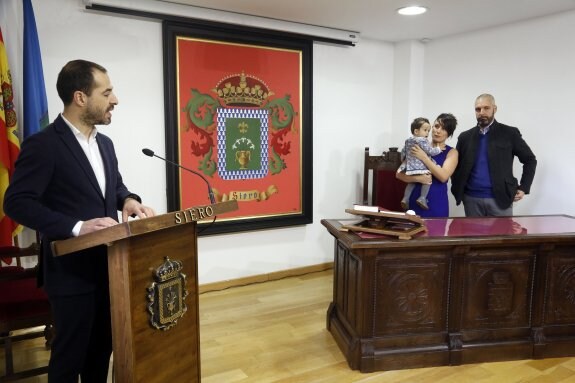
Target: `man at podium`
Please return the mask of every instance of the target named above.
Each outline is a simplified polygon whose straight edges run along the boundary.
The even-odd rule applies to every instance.
[[[126,221],[130,215],[143,218],[155,215],[154,210],[141,204],[141,198],[130,192],[122,181],[112,140],[96,130],[96,125],[107,125],[111,123],[112,112],[118,101],[105,68],[95,63],[83,60],[75,60],[67,63],[58,74],[57,91],[64,104],[63,112],[46,128],[23,142],[13,177],[5,196],[4,211],[14,220],[40,233],[42,244],[39,279],[50,299],[56,333],[52,348],[49,366],[48,382],[77,382],[79,376],[83,382],[106,382],[112,347],[110,305],[106,248],[101,246],[59,257],[53,257],[50,245],[52,241],[82,235],[117,224],[118,211],[122,211],[122,220]]]

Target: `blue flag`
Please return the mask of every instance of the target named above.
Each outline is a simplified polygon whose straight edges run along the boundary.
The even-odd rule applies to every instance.
[[[33,8],[30,0],[23,0],[24,20],[24,70],[23,93],[23,137],[25,138],[37,132],[47,126],[49,121],[48,113],[48,109],[43,72],[40,49],[36,25]]]

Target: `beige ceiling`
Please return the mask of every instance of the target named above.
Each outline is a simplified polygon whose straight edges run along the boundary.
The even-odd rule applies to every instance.
[[[394,42],[415,39],[432,39],[521,21],[548,15],[575,10],[575,0],[280,0],[161,0],[168,2],[178,3],[231,12],[258,16],[346,30],[360,32],[362,37]],[[426,6],[429,10],[425,15],[412,17],[399,16],[396,11],[399,7],[414,4]]]

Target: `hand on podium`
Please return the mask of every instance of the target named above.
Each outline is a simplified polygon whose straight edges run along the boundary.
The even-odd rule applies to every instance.
[[[130,216],[136,216],[139,218],[146,218],[151,217],[156,215],[155,211],[151,208],[142,204],[135,199],[131,198],[126,198],[122,211],[122,222],[126,222]]]
[[[109,217],[103,217],[101,218],[97,218],[85,221],[81,224],[79,234],[77,235],[82,235],[87,234],[92,232],[110,227],[119,223],[113,219]]]

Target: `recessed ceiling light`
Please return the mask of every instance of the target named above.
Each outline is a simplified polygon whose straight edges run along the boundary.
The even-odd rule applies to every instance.
[[[427,10],[427,8],[422,6],[409,6],[398,9],[397,12],[401,15],[417,15],[425,13]]]

